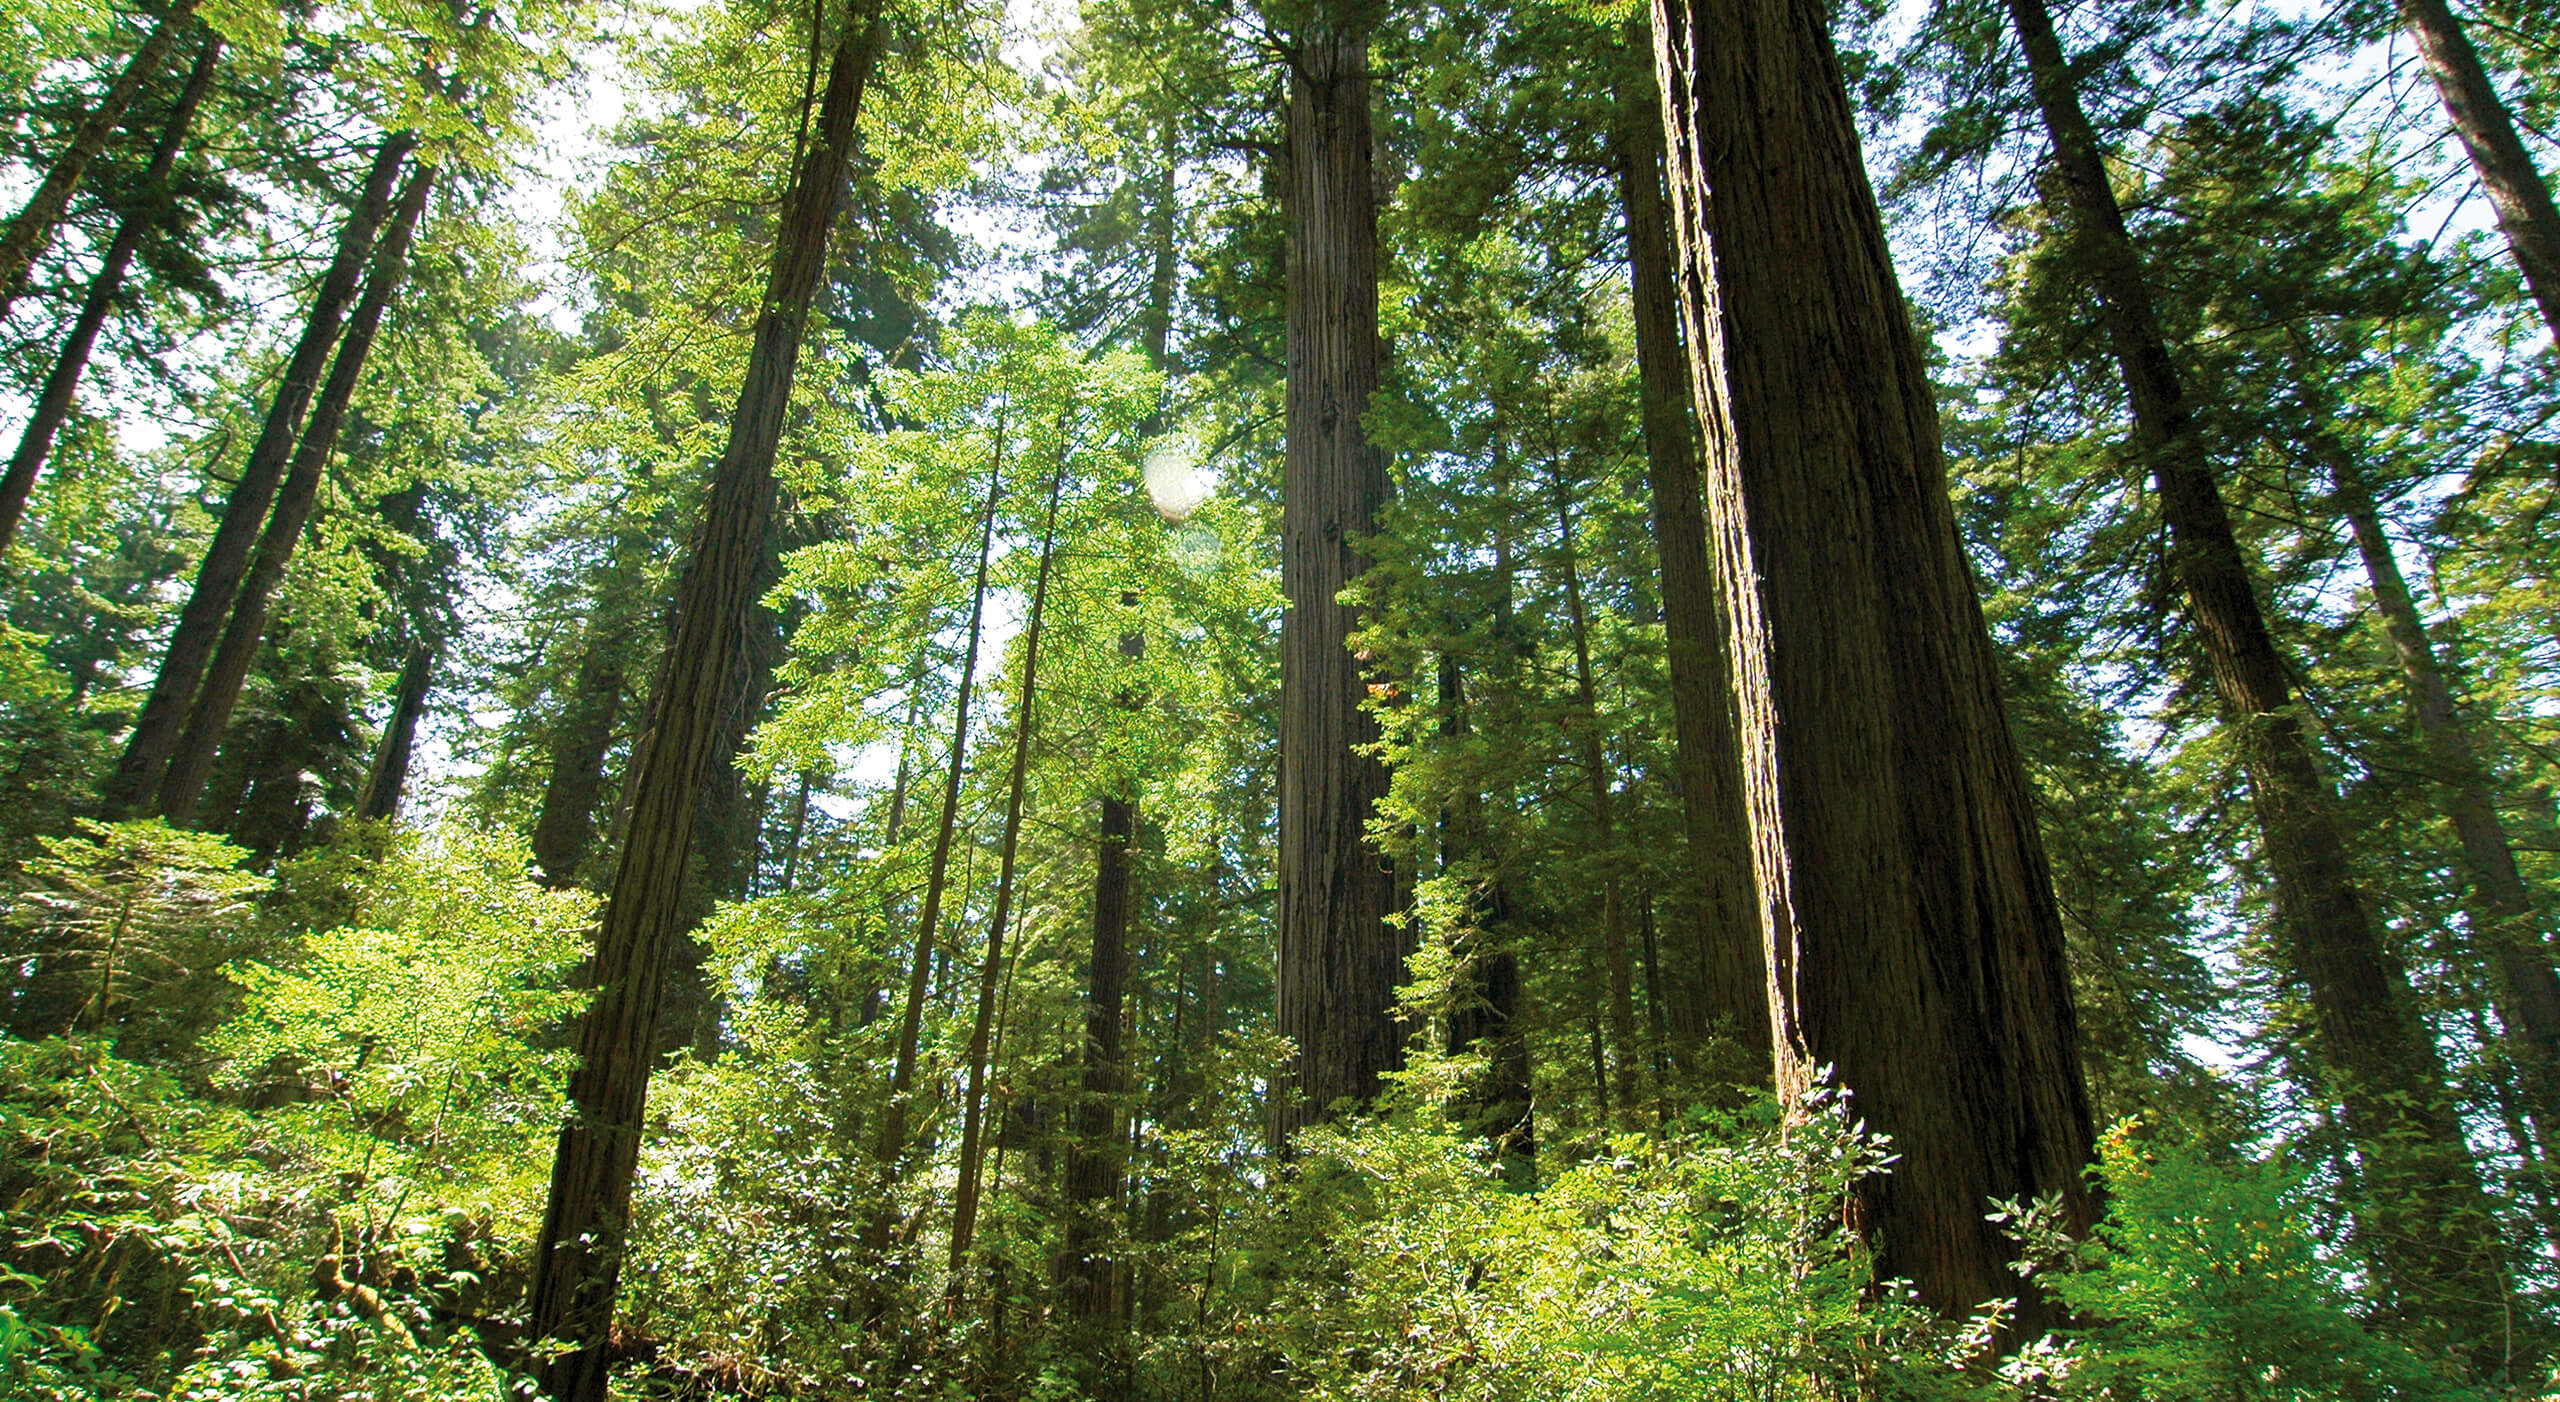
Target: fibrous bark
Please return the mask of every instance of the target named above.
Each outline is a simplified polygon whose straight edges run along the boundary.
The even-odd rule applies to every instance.
[[[544,1388],[563,1402],[597,1402],[607,1391],[607,1344],[668,961],[676,942],[701,782],[717,738],[721,700],[746,642],[756,598],[752,590],[776,494],[773,465],[813,297],[822,279],[831,229],[846,180],[862,97],[880,38],[875,5],[857,0],[835,33],[820,107],[784,203],[768,278],[727,440],[713,476],[694,550],[676,591],[678,617],[646,741],[634,759],[631,815],[589,970],[594,999],[579,1024],[577,1068],[569,1083],[570,1118],[561,1131],[543,1225],[534,1252],[528,1336],[567,1346],[542,1368]],[[810,22],[823,35],[827,21],[821,5]]]
[[[85,295],[74,322],[35,401],[18,446],[0,480],[0,553],[13,542],[37,477],[55,439],[74,407],[77,387],[105,322],[112,311],[145,233],[166,213],[159,203],[169,173],[183,147],[195,113],[211,84],[222,48],[219,37],[205,39],[177,102],[166,118],[139,187],[144,203],[123,215]]]
[[[313,513],[377,333],[406,276],[408,249],[434,183],[434,166],[420,162],[413,167],[380,240],[363,293],[347,323],[328,375],[282,482],[250,566],[240,582],[233,609],[161,781],[156,808],[171,824],[192,824],[200,794],[264,635],[268,608]]]
[[[180,0],[160,19],[100,100],[72,131],[69,144],[48,169],[25,205],[0,230],[0,319],[4,319],[25,286],[34,263],[50,245],[89,165],[103,152],[135,96],[150,79],[162,71],[180,34],[188,27],[192,0]]]
[[[1985,1216],[1993,1199],[2053,1195],[2073,1228],[2095,1216],[2080,1174],[2093,1145],[2059,918],[1972,579],[1954,528],[1932,389],[1894,274],[1822,0],[1656,0],[1654,18],[1693,398],[1704,438],[1708,509],[1726,605],[1780,1089],[1796,1107],[1825,1065],[1871,1129],[1890,1136],[1899,1162],[1853,1188],[1848,1221],[1874,1244],[1883,1274],[1911,1278],[1924,1302],[1951,1313],[2018,1294],[2014,1247]],[[2045,1328],[2051,1314],[2031,1298],[2016,1319],[2022,1332]]]
[[[119,817],[154,810],[164,775],[238,592],[251,553],[302,431],[302,424],[391,201],[393,181],[417,137],[403,131],[386,138],[377,149],[364,185],[340,230],[332,261],[315,290],[306,324],[283,369],[264,423],[207,546],[150,692],[103,798],[107,813]]]
[[[1317,27],[1295,36],[1288,112],[1287,213],[1289,224],[1286,443],[1283,495],[1283,586],[1276,1029],[1297,1047],[1273,1112],[1276,1138],[1327,1112],[1338,1099],[1367,1100],[1402,1062],[1403,1032],[1392,1011],[1407,946],[1388,920],[1397,885],[1365,827],[1389,785],[1382,761],[1359,750],[1378,739],[1376,720],[1361,709],[1366,681],[1347,644],[1357,619],[1336,596],[1371,563],[1355,541],[1373,532],[1387,489],[1384,456],[1368,441],[1362,422],[1378,380],[1377,237],[1366,28]]]
[[[1768,1075],[1767,992],[1760,951],[1725,630],[1708,544],[1680,334],[1677,268],[1661,186],[1662,133],[1657,85],[1646,52],[1624,81],[1617,171],[1625,223],[1651,515],[1658,555],[1681,804],[1689,848],[1685,942],[1692,947],[1693,993],[1671,999],[1679,1061],[1690,1062],[1708,1037],[1727,1037],[1743,1053],[1739,1068],[1751,1080]],[[1631,38],[1649,51],[1650,33],[1637,21]]]
[[[2065,55],[2042,0],[2007,0],[2054,152],[2054,170],[2082,268],[2098,296],[2134,417],[2134,448],[2149,465],[2170,536],[2169,567],[2247,774],[2285,946],[2313,1006],[2317,1062],[2362,1158],[2360,1230],[2408,1312],[2450,1326],[2479,1346],[2498,1335],[2504,1292],[2494,1225],[2447,1090],[2443,1061],[2354,877],[2334,798],[2295,708],[2289,670],[2275,646],[2205,448],[2192,427],[2185,392],[2159,319],[2141,254],[2130,237]]]

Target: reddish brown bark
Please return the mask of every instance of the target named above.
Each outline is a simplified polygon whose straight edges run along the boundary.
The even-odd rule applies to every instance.
[[[299,438],[304,417],[341,330],[341,321],[371,252],[376,233],[392,202],[392,183],[417,137],[404,131],[386,138],[379,146],[365,182],[340,231],[333,258],[316,289],[305,327],[281,374],[267,416],[206,549],[148,697],[103,797],[107,813],[119,817],[154,809],[163,778],[250,561],[250,555]]]
[[[1395,907],[1396,882],[1365,829],[1388,785],[1383,762],[1359,750],[1379,738],[1375,719],[1362,710],[1366,681],[1348,646],[1356,612],[1336,598],[1371,562],[1356,542],[1373,532],[1387,489],[1384,455],[1367,440],[1362,421],[1379,378],[1377,228],[1366,29],[1317,27],[1293,37],[1288,117],[1287,214],[1289,225],[1286,443],[1282,513],[1284,594],[1280,752],[1277,1030],[1297,1047],[1273,1112],[1276,1137],[1325,1114],[1341,1099],[1368,1100],[1402,1060],[1403,1031],[1394,1014],[1394,991],[1403,978],[1405,940],[1386,920]]]
[[[278,489],[272,511],[178,743],[170,757],[155,806],[173,825],[191,825],[202,789],[265,632],[267,609],[318,503],[322,481],[334,454],[377,332],[406,277],[409,246],[435,180],[432,165],[414,165],[381,238],[364,291],[346,325],[333,362],[289,468]]]
[[[561,1130],[544,1220],[532,1259],[529,1335],[568,1346],[541,1369],[544,1389],[562,1402],[599,1402],[608,1387],[607,1347],[668,963],[681,933],[682,903],[703,777],[717,741],[722,701],[748,642],[756,578],[776,493],[773,466],[811,305],[824,272],[830,233],[846,180],[861,102],[881,37],[876,8],[857,0],[833,37],[821,102],[784,203],[769,275],[726,445],[716,466],[692,556],[678,583],[676,624],[646,740],[634,761],[629,822],[589,970],[594,999],[579,1025],[577,1067],[569,1083],[570,1117]],[[823,6],[811,23],[825,30]]]
[[[1894,274],[1822,0],[1656,0],[1654,18],[1694,401],[1706,444],[1705,485],[1730,637],[1780,1087],[1795,1104],[1826,1065],[1870,1128],[1890,1136],[1900,1161],[1854,1188],[1849,1221],[1874,1244],[1884,1273],[1911,1278],[1925,1303],[1954,1313],[2018,1293],[2013,1246],[1985,1216],[1993,1199],[2055,1196],[2075,1228],[2095,1216],[2080,1174],[2093,1144],[2062,938],[2025,778],[2008,729],[1985,625],[1953,524],[1932,389]],[[2050,1312],[2028,1300],[2018,1327],[2040,1331]]]
[[[2556,343],[2560,341],[2560,213],[2551,190],[2522,143],[2512,117],[2487,74],[2477,52],[2446,0],[2400,0],[2399,13],[2423,58],[2454,131],[2462,143],[2494,211],[2527,287]]]

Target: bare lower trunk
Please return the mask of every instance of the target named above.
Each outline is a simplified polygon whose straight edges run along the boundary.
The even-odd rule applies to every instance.
[[[37,477],[55,438],[74,407],[77,388],[97,339],[113,308],[144,234],[165,212],[156,204],[216,70],[223,43],[209,36],[201,47],[176,105],[171,109],[140,183],[143,203],[123,216],[92,280],[72,328],[35,400],[18,446],[0,480],[0,553],[14,540]]]
[[[2449,118],[2494,209],[2527,288],[2556,342],[2560,342],[2560,208],[2521,140],[2513,120],[2447,0],[2400,0],[2399,12],[2425,62]]]
[[[0,319],[4,319],[24,288],[34,263],[50,245],[89,165],[104,151],[132,101],[146,83],[164,69],[177,38],[190,24],[191,0],[181,0],[158,22],[98,103],[72,131],[69,145],[55,160],[21,210],[0,228]]]
[[[1794,1108],[1826,1065],[1870,1128],[1892,1137],[1898,1164],[1853,1189],[1848,1221],[1874,1245],[1882,1274],[1911,1278],[1922,1301],[1951,1314],[2018,1293],[2013,1246],[1985,1216],[1993,1199],[2055,1195],[2075,1230],[2095,1216],[2081,1173],[2093,1147],[2063,943],[2026,781],[2008,729],[1985,625],[1953,523],[1932,390],[1894,274],[1821,0],[1656,0],[1654,18],[1694,403],[1704,434],[1710,523],[1727,607],[1779,1085]],[[2034,1298],[2023,1302],[2017,1329],[2040,1333],[2052,1315]]]
[[[413,644],[397,685],[393,712],[387,723],[357,811],[360,818],[387,822],[396,818],[412,762],[415,741],[430,685],[437,650],[423,638]]]
[[[177,826],[191,825],[202,788],[264,635],[268,608],[311,517],[381,323],[405,279],[409,246],[434,182],[434,166],[414,165],[381,239],[362,295],[349,319],[329,373],[276,498],[249,569],[238,587],[236,602],[161,783],[156,806],[161,815]]]
[[[1625,223],[1652,518],[1656,539],[1690,883],[1681,891],[1684,941],[1695,946],[1689,992],[1672,1000],[1677,1062],[1692,1062],[1704,1038],[1724,1037],[1740,1048],[1742,1075],[1764,1081],[1768,1074],[1768,997],[1754,906],[1748,825],[1741,801],[1741,766],[1723,614],[1709,551],[1680,334],[1677,268],[1661,187],[1662,135],[1659,95],[1647,55],[1625,83],[1617,172]],[[1638,21],[1632,39],[1648,44],[1650,32]]]
[[[1328,1113],[1337,1100],[1366,1101],[1378,1092],[1383,1074],[1401,1066],[1403,1033],[1393,1011],[1407,946],[1388,920],[1397,885],[1365,828],[1389,784],[1382,761],[1358,750],[1378,739],[1376,720],[1361,709],[1366,681],[1346,643],[1356,618],[1336,596],[1371,563],[1354,541],[1373,532],[1387,489],[1384,455],[1368,441],[1361,421],[1378,381],[1377,236],[1366,29],[1313,29],[1295,36],[1288,121],[1288,265],[1287,438],[1282,507],[1284,613],[1282,646],[1276,1030],[1293,1041],[1297,1054],[1275,1096],[1274,1137]]]
[[[385,139],[377,151],[365,183],[340,232],[333,259],[315,291],[306,325],[280,376],[266,419],[207,546],[150,692],[103,798],[106,812],[116,818],[154,810],[161,783],[250,561],[250,556],[301,432],[303,420],[340,332],[342,315],[354,296],[379,227],[392,202],[392,184],[416,137],[405,131]]]
[[[2349,523],[2379,614],[2402,669],[2419,735],[2431,763],[2447,819],[2469,863],[2466,917],[2478,949],[2489,957],[2497,1006],[2542,1157],[2549,1158],[2560,1133],[2560,982],[2549,948],[2533,921],[2533,904],[2491,793],[2489,782],[2361,472],[2351,456],[2338,450],[2330,462],[2338,505]]]
[[[769,278],[724,451],[715,470],[692,558],[676,586],[678,618],[646,743],[634,758],[630,821],[598,935],[589,981],[596,994],[578,1029],[578,1065],[568,1085],[571,1115],[559,1138],[544,1221],[532,1258],[529,1337],[566,1346],[541,1368],[544,1388],[562,1402],[600,1402],[610,1372],[607,1346],[666,971],[676,941],[701,781],[716,743],[722,697],[733,675],[757,600],[752,591],[775,497],[773,465],[812,300],[823,276],[830,232],[848,170],[860,104],[879,39],[876,11],[856,3],[834,37],[821,104],[783,207]]]
[[[2130,238],[2064,55],[2041,0],[2008,0],[2054,151],[2055,172],[2079,254],[2100,300],[2133,413],[2135,446],[2149,462],[2170,536],[2169,565],[2248,777],[2286,948],[2313,1004],[2317,1061],[2364,1160],[2359,1230],[2410,1315],[2438,1322],[2481,1348],[2502,1335],[2502,1266],[2495,1225],[2451,1102],[2441,1055],[2354,879],[2332,789],[2320,771],[2210,464],[2196,435],[2139,251]]]

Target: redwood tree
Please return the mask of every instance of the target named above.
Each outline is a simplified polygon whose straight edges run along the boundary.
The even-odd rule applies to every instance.
[[[2016,1249],[1985,1216],[1993,1200],[2053,1195],[2074,1228],[2095,1216],[2080,1174],[2093,1146],[2060,922],[1974,585],[1953,524],[1933,393],[1894,273],[1822,0],[1656,0],[1654,19],[1694,400],[1706,442],[1706,483],[1718,570],[1728,604],[1749,815],[1781,1089],[1796,1106],[1826,1065],[1870,1127],[1891,1137],[1898,1163],[1854,1188],[1848,1220],[1875,1244],[1883,1274],[1911,1278],[1925,1303],[1953,1313],[2017,1294]],[[2050,1311],[2028,1299],[2017,1327],[2042,1329]]]
[[[749,638],[756,575],[776,494],[773,466],[813,297],[821,281],[831,230],[850,162],[861,100],[881,37],[875,0],[853,0],[832,38],[823,95],[781,211],[766,288],[754,325],[747,367],[691,557],[677,588],[677,619],[645,743],[634,760],[629,823],[588,974],[595,998],[580,1023],[569,1119],[560,1134],[544,1221],[533,1257],[530,1336],[568,1345],[542,1369],[545,1388],[563,1402],[596,1402],[607,1390],[609,1331],[667,968],[681,929],[681,902],[704,772],[717,742],[724,694]],[[823,35],[827,8],[820,3],[809,21]]]

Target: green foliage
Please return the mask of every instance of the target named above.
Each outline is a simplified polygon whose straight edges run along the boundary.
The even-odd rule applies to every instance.
[[[219,1004],[215,968],[241,952],[253,901],[269,884],[264,878],[238,869],[248,854],[217,837],[172,829],[157,820],[109,824],[81,821],[77,836],[41,839],[43,855],[24,864],[24,885],[10,906],[10,925],[20,941],[5,962],[34,964],[11,1022],[23,1034],[115,1028],[161,1043],[200,1030]]]

